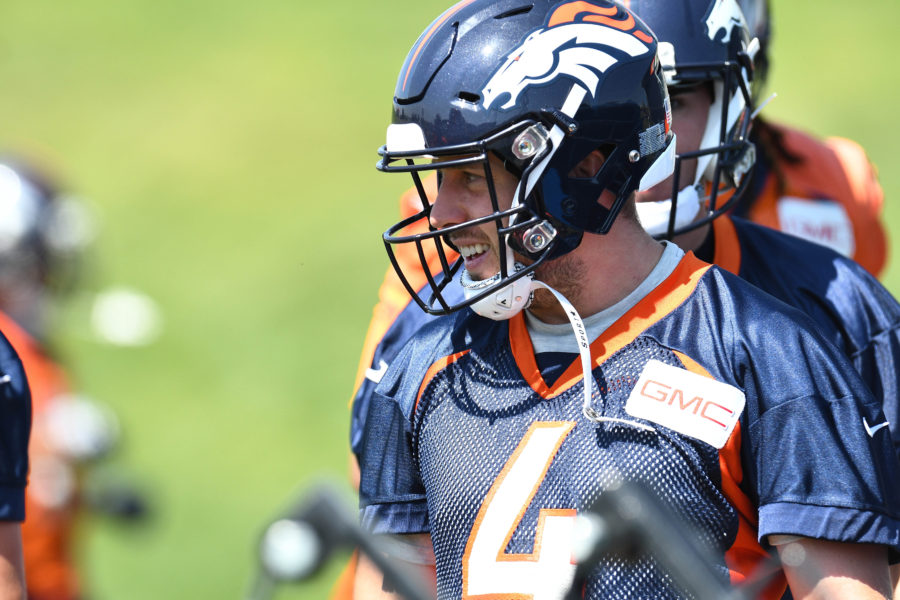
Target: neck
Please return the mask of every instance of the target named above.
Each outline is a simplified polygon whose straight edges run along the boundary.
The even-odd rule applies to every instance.
[[[701,247],[709,234],[711,230],[711,224],[704,225],[680,235],[674,237],[674,242],[685,251],[696,251]]]
[[[663,251],[663,246],[646,233],[636,220],[618,219],[606,235],[585,234],[578,248],[566,255],[550,262],[537,270],[537,278],[566,296],[582,317],[593,315],[617,303],[638,287],[658,263]],[[568,323],[565,312],[555,298],[544,290],[537,290],[530,312],[545,323]]]

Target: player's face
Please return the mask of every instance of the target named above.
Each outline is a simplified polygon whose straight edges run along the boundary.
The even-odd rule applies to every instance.
[[[437,229],[442,229],[492,214],[494,210],[484,168],[480,163],[440,170],[441,184],[430,214],[430,224]],[[464,260],[464,266],[474,281],[491,277],[500,271],[499,241],[495,223],[491,221],[483,224],[466,228],[448,235],[449,240],[460,252]],[[498,159],[491,155],[490,163],[499,209],[506,210],[511,206],[518,180],[504,168]]]
[[[712,99],[712,91],[708,85],[700,84],[689,88],[670,88],[670,97],[672,109],[672,128],[677,137],[676,152],[681,153],[693,152],[700,148]],[[672,192],[673,177],[670,178],[648,190],[638,193],[636,198],[638,202],[659,201],[670,199]],[[697,162],[696,158],[680,161],[680,185],[682,189],[692,184],[695,177]]]

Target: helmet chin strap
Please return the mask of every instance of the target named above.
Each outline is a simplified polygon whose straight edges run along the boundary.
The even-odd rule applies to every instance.
[[[530,305],[532,299],[534,275],[532,273],[501,288],[496,292],[471,305],[472,310],[481,316],[495,320],[508,320]],[[527,177],[518,181],[511,204],[511,208],[521,207],[521,200],[531,194],[563,140],[565,133],[559,125],[553,125],[546,134],[550,149],[528,173]],[[466,299],[470,299],[488,287],[497,283],[501,280],[500,272],[490,278],[478,281],[473,281],[464,267],[459,278]],[[576,113],[588,91],[583,86],[573,85],[561,109],[562,113],[570,117]],[[522,269],[524,265],[515,261],[507,234],[502,245],[505,249],[505,255],[500,259],[506,261],[506,273],[513,273]]]
[[[532,284],[535,275],[532,273],[504,286],[494,293],[474,303],[470,307],[476,314],[494,320],[508,320],[530,305],[533,294]],[[546,134],[551,144],[551,149],[530,172],[526,179],[518,182],[512,199],[511,208],[521,207],[520,199],[528,196],[537,184],[564,136],[562,129],[557,124]],[[486,288],[501,281],[501,271],[487,279],[476,281],[471,278],[465,268],[462,268],[459,280],[467,300],[475,296]],[[506,261],[506,273],[515,273],[526,266],[514,260],[513,251],[509,244],[509,235],[507,234],[502,245],[505,249],[505,255],[500,259]],[[563,109],[564,114],[573,114],[585,94],[584,90],[578,86],[574,86]]]
[[[532,285],[534,273],[531,273],[502,287],[494,293],[487,296],[471,305],[472,310],[481,316],[494,320],[508,320],[530,305],[532,298]],[[459,276],[465,299],[470,299],[501,280],[500,272],[489,278],[481,280],[473,280],[464,267]],[[507,272],[512,273],[522,269],[526,266],[514,260],[512,248],[507,247],[505,259],[507,266]]]
[[[655,432],[654,428],[638,422],[620,418],[604,416],[592,407],[592,361],[587,330],[578,312],[565,296],[548,285],[533,278],[533,273],[503,287],[495,293],[471,305],[473,311],[484,317],[496,320],[508,320],[530,305],[535,289],[545,289],[553,295],[563,308],[572,327],[578,343],[580,359],[583,372],[584,394],[582,413],[588,420],[598,423],[610,423],[632,426],[645,431]],[[473,281],[464,268],[459,279],[467,298],[472,297],[488,286],[499,281],[500,274],[485,280]],[[507,260],[512,263],[512,251],[507,249]],[[518,270],[525,266],[516,262],[514,267]]]
[[[636,207],[640,223],[647,233],[654,236],[660,236],[666,234],[668,230],[672,204],[672,199],[660,200],[662,201],[644,202],[637,202]],[[690,185],[679,191],[674,226],[676,230],[689,225],[696,218],[701,208],[701,199],[696,185]]]
[[[645,431],[656,432],[653,427],[631,420],[605,416],[592,407],[592,360],[590,352],[590,341],[587,334],[587,330],[579,314],[572,304],[559,292],[541,281],[533,280],[532,289],[545,289],[551,293],[561,305],[569,320],[578,343],[581,364],[583,372],[584,392],[584,397],[582,405],[582,413],[588,420],[598,423],[609,423],[632,426]],[[602,397],[600,410],[602,411]]]

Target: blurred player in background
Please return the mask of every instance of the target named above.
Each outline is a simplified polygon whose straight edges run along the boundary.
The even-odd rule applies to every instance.
[[[882,274],[888,255],[888,240],[882,220],[883,193],[874,167],[870,163],[864,150],[854,141],[840,137],[816,138],[795,128],[756,117],[751,135],[757,149],[757,161],[753,172],[750,192],[743,197],[734,210],[738,216],[819,243],[853,259],[877,277]],[[739,0],[751,34],[760,40],[760,49],[755,58],[754,94],[757,106],[767,101],[764,95],[771,63],[772,23],[769,0]]]
[[[32,391],[33,405],[33,433],[30,444],[31,468],[26,497],[27,519],[22,527],[29,599],[38,600],[76,600],[84,596],[74,560],[76,522],[83,501],[84,465],[108,452],[118,438],[115,417],[104,407],[74,393],[64,368],[50,350],[54,314],[60,300],[72,291],[79,274],[83,254],[94,233],[94,222],[81,202],[57,188],[56,179],[37,167],[36,162],[10,156],[0,157],[0,312],[0,326],[22,359]]]
[[[667,237],[704,260],[719,265],[814,318],[825,336],[848,356],[875,396],[882,400],[897,451],[900,456],[900,389],[900,305],[871,273],[830,247],[755,224],[727,212],[728,207],[748,196],[756,198],[758,146],[747,141],[747,132],[753,101],[747,89],[753,77],[752,56],[710,39],[702,24],[710,13],[708,0],[687,0],[674,4],[659,0],[631,0],[630,6],[660,38],[661,54],[672,102],[673,128],[678,136],[678,181],[669,181],[638,195],[637,210],[645,230],[658,237]],[[730,19],[743,19],[739,9],[733,0],[716,4],[725,8],[731,5]],[[809,201],[810,211],[828,200]],[[740,27],[741,35],[750,41],[749,29]],[[745,65],[733,71],[726,65]]]
[[[0,600],[21,600],[26,598],[26,587],[21,524],[25,517],[25,491],[29,468],[28,448],[32,416],[29,388],[22,362],[5,335],[7,331],[5,323],[0,323],[0,328],[4,335],[0,335]]]
[[[21,524],[25,517],[25,491],[29,467],[28,447],[32,416],[29,389],[22,363],[5,336],[0,334],[0,600],[21,600],[26,598],[26,587]],[[6,333],[4,324],[0,323],[3,333]]]

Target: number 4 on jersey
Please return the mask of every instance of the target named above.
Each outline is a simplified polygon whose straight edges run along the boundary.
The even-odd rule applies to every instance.
[[[505,550],[512,536],[532,501],[562,443],[575,426],[575,422],[535,422],[528,430],[490,489],[480,509],[468,541],[463,561],[463,598],[487,597],[493,600],[521,600],[527,598],[534,600],[559,600],[565,595],[574,577],[575,567],[571,553],[575,516],[575,509],[541,509],[537,525],[532,554],[508,554]]]

